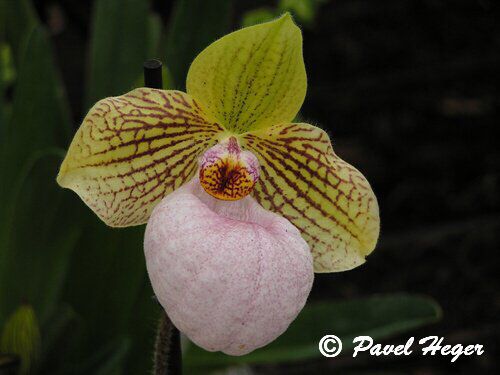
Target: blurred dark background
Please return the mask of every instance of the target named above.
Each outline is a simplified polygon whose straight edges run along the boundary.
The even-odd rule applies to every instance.
[[[391,1],[331,1],[322,8],[313,29],[305,31],[305,55],[309,81],[309,89],[303,114],[329,129],[337,152],[362,170],[368,177],[378,197],[381,209],[382,225],[380,244],[364,266],[349,273],[319,276],[313,296],[329,293],[342,296],[403,290],[430,295],[442,304],[443,322],[416,333],[417,338],[433,334],[458,342],[480,342],[486,345],[486,356],[470,357],[453,364],[440,357],[432,358],[417,356],[398,361],[393,358],[379,360],[375,366],[372,356],[366,362],[366,366],[388,371],[395,368],[418,374],[495,373],[500,332],[499,256],[500,210],[500,151],[498,138],[500,90],[500,15],[497,1],[419,1],[395,0]]]
[[[282,364],[256,366],[250,371],[267,374],[332,373],[356,373],[367,370],[377,373],[446,374],[498,374],[498,350],[500,331],[499,251],[500,235],[500,153],[498,137],[500,98],[500,11],[497,0],[463,0],[451,1],[429,0],[324,0],[317,3],[312,19],[303,22],[304,54],[308,78],[308,93],[301,114],[306,121],[328,130],[337,154],[359,168],[367,177],[378,197],[382,220],[381,238],[377,249],[362,267],[346,273],[317,275],[311,299],[346,298],[401,291],[431,296],[441,305],[444,318],[439,322],[388,342],[403,343],[410,336],[422,337],[430,335],[444,336],[447,343],[483,343],[486,353],[481,356],[463,357],[451,364],[449,358],[414,355],[407,357],[344,357],[330,361],[323,358],[286,365]],[[93,1],[65,0],[33,1],[36,12],[49,32],[56,64],[68,96],[75,130],[86,112],[85,93]],[[239,28],[246,14],[256,9],[274,9],[276,1],[233,1],[227,30]],[[173,1],[154,0],[151,7],[168,27],[174,8]],[[175,82],[174,87],[182,88],[183,83]]]

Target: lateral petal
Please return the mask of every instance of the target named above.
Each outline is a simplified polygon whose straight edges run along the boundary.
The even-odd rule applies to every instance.
[[[60,169],[57,181],[60,186],[74,190],[90,208],[107,224],[114,227],[122,227],[141,224],[146,222],[153,208],[164,196],[180,186],[196,174],[198,157],[207,148],[215,144],[217,134],[224,131],[223,127],[209,117],[198,102],[183,92],[141,88],[121,96],[106,98],[95,104],[89,112],[75,135]]]
[[[254,196],[263,207],[281,214],[299,228],[304,238],[309,244],[313,255],[315,272],[335,272],[351,269],[363,263],[366,257],[375,247],[378,238],[380,221],[377,200],[367,180],[358,170],[341,159],[334,153],[329,137],[323,130],[308,124],[283,124],[244,134],[240,138],[242,146],[256,154],[261,166],[261,180],[255,185]]]

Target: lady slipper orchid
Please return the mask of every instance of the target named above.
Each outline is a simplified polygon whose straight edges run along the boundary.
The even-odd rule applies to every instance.
[[[363,174],[334,154],[328,134],[313,125],[292,122],[305,98],[307,84],[302,52],[302,34],[287,13],[279,19],[233,32],[210,45],[194,59],[187,76],[187,92],[139,88],[121,96],[102,99],[89,111],[70,146],[57,178],[59,185],[75,191],[106,224],[119,228],[148,222],[145,235],[145,252],[148,271],[155,294],[175,325],[191,339],[208,350],[220,350],[233,355],[245,354],[270,342],[283,332],[305,304],[315,272],[331,272],[347,270],[360,265],[375,247],[379,232],[378,201]]]

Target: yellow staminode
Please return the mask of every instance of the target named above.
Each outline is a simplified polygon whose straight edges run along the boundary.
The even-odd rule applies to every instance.
[[[207,193],[218,199],[231,201],[238,200],[246,196],[252,192],[259,177],[259,163],[256,157],[250,152],[241,150],[236,137],[232,136],[227,140],[223,141],[205,152],[200,162],[199,180],[201,185]]]
[[[260,179],[254,186],[244,185],[263,206],[284,216],[299,229],[311,248],[317,273],[346,270],[363,263],[365,258],[375,247],[379,231],[379,216],[376,198],[369,184],[360,172],[336,156],[325,132],[311,125],[291,123],[303,103],[307,85],[302,53],[301,31],[287,14],[276,20],[236,31],[218,40],[201,52],[192,64],[187,77],[187,92],[141,88],[119,97],[107,98],[97,103],[87,114],[70,147],[57,179],[60,185],[74,190],[109,226],[137,225],[146,222],[154,206],[166,195],[193,177],[198,168],[198,160],[209,148],[233,137],[243,150],[251,151],[257,157],[261,167]],[[207,165],[205,182],[220,189],[213,196],[228,199],[232,196],[220,188],[229,181],[222,174],[223,162]]]
[[[200,183],[207,193],[218,199],[232,201],[241,199],[251,193],[256,183],[251,174],[240,160],[234,160],[230,157],[218,160],[214,163],[200,170]]]

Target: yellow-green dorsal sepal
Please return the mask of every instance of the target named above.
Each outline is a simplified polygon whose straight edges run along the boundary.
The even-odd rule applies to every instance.
[[[187,93],[203,103],[207,110],[228,130],[238,134],[253,130],[265,128],[280,123],[292,121],[298,112],[305,98],[307,83],[302,51],[302,37],[300,29],[295,25],[290,15],[286,14],[276,20],[242,29],[225,36],[210,45],[196,57],[191,66],[187,78]]]

